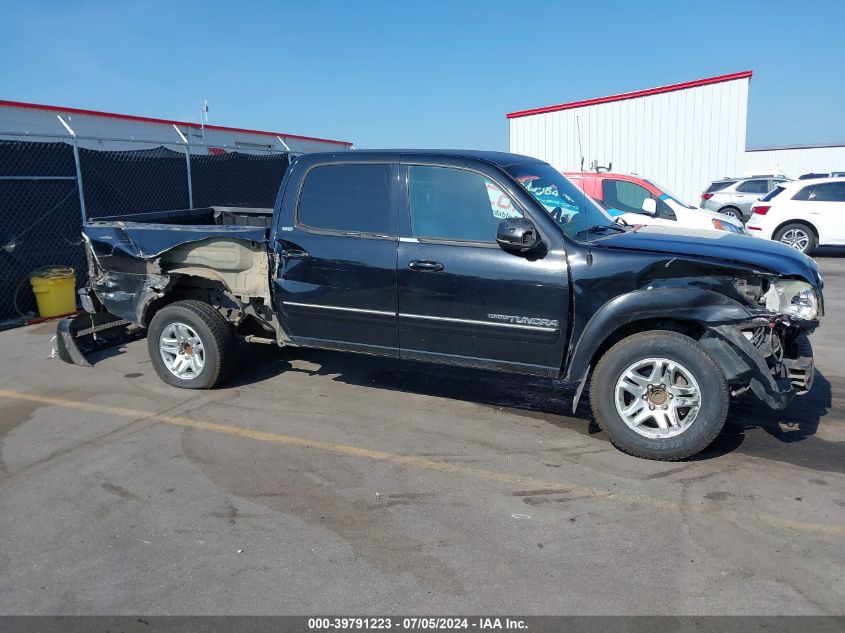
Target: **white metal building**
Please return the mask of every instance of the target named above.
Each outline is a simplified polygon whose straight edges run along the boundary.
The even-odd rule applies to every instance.
[[[746,151],[745,156],[745,173],[749,175],[756,173],[783,173],[795,178],[803,174],[816,173],[845,172],[845,144],[832,144],[820,146],[792,146],[768,148],[753,148]]]
[[[564,171],[588,170],[593,161],[602,166],[612,165],[612,171],[637,174],[655,181],[689,203],[697,204],[701,191],[713,180],[725,177],[777,171],[795,178],[807,172],[845,170],[845,147],[806,148],[801,150],[771,149],[746,151],[746,126],[748,93],[752,70],[621,94],[509,113],[510,131],[510,151],[537,157]]]
[[[212,152],[218,148],[236,149],[246,151],[284,150],[286,145],[294,152],[330,151],[348,149],[352,146],[351,142],[334,140],[279,132],[263,131],[197,123],[65,107],[0,100],[0,139],[18,139],[25,134],[30,140],[49,141],[54,136],[67,136],[69,132],[57,117],[61,115],[78,137],[80,147],[116,150],[139,149],[139,142],[149,141],[153,146],[165,143],[181,144],[183,140],[174,128],[175,125],[189,143],[207,145]]]

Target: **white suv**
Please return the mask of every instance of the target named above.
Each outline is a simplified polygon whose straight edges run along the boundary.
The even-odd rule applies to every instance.
[[[753,236],[782,242],[806,254],[817,245],[845,245],[845,177],[795,181],[782,183],[753,205],[751,216],[746,226],[747,233]]]

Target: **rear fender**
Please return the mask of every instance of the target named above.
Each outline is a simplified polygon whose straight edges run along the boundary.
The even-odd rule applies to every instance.
[[[150,307],[166,303],[169,291],[186,280],[194,280],[200,285],[205,281],[225,289],[239,305],[249,304],[253,300],[267,306],[271,304],[268,274],[268,256],[264,243],[230,238],[218,237],[181,244],[139,262],[137,258],[110,259],[106,268],[102,257],[97,263],[99,270],[91,285],[107,312],[146,327],[151,314]]]

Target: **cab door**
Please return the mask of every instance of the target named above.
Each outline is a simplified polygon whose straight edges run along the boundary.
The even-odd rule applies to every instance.
[[[434,164],[419,162],[403,164],[400,171],[401,229],[398,256],[399,322],[400,357],[551,376],[558,376],[566,333],[569,295],[567,263],[563,248],[554,248],[540,256],[513,255],[502,250],[495,241],[497,225],[506,217],[524,217],[526,211],[493,175],[457,162]]]
[[[297,163],[290,181],[302,183],[299,191],[285,192],[280,215],[293,224],[276,227],[274,248],[278,263],[273,296],[274,306],[289,337],[296,344],[393,356],[398,356],[397,297],[397,211],[396,182],[398,163],[389,160],[360,162],[345,156],[333,162],[315,165],[309,156]]]

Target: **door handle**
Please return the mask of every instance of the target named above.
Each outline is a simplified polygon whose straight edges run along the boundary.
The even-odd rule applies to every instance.
[[[444,270],[444,265],[440,262],[421,260],[415,260],[408,263],[408,268],[415,271],[426,272],[436,272]]]
[[[283,249],[280,253],[281,257],[288,259],[306,259],[310,256],[306,251],[299,249]]]

